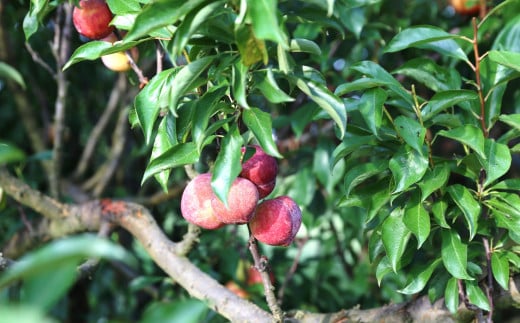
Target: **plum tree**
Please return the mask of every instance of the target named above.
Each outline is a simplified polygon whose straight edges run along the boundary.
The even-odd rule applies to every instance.
[[[219,221],[229,224],[243,224],[248,222],[252,217],[259,198],[259,194],[255,185],[249,180],[242,178],[236,178],[234,182],[233,182],[229,191],[227,202],[227,207],[217,196],[213,196],[211,200],[211,205],[216,216]]]
[[[242,164],[242,169],[240,176],[249,180],[254,183],[257,187],[261,198],[265,197],[272,192],[276,184],[276,178],[278,171],[278,166],[275,158],[265,153],[261,147],[257,145],[247,146],[256,150],[253,155]],[[245,153],[246,147],[242,147],[242,153]]]
[[[96,40],[108,36],[115,28],[109,24],[113,18],[113,15],[108,6],[104,0],[81,0],[79,3],[79,7],[75,7],[73,11],[73,23],[77,31],[82,35],[90,39]]]
[[[101,59],[104,65],[109,69],[116,72],[125,72],[131,70],[131,64],[129,59],[123,50],[118,52],[101,56]],[[100,40],[106,41],[112,43],[112,44],[118,40],[117,36],[113,32]],[[138,60],[139,54],[138,49],[135,47],[130,50],[130,53],[134,61]]]

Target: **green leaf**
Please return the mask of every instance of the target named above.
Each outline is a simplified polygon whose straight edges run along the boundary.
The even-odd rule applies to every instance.
[[[274,157],[282,158],[283,157],[279,152],[276,144],[273,137],[272,119],[270,114],[261,110],[257,108],[253,108],[243,111],[242,118],[244,122],[248,129],[252,131],[258,141],[265,152]]]
[[[403,255],[410,237],[410,232],[404,223],[403,218],[403,210],[397,207],[385,220],[382,224],[382,240],[393,271],[397,272],[397,266]]]
[[[154,143],[152,150],[150,159],[153,160],[158,157],[164,153],[173,146],[177,144],[177,139],[175,119],[170,115],[166,115],[161,121],[158,128],[158,132],[155,138]],[[160,185],[164,192],[168,192],[168,179],[170,175],[171,169],[166,169],[154,175],[155,178]]]
[[[291,39],[290,46],[290,51],[293,52],[304,52],[319,56],[322,54],[320,47],[313,41],[307,39],[295,38],[296,39]]]
[[[495,279],[504,290],[509,290],[510,271],[509,262],[506,256],[500,253],[494,252],[491,255],[491,265],[493,276]]]
[[[264,40],[256,37],[254,33],[251,25],[247,24],[241,24],[235,26],[235,38],[239,52],[240,52],[241,60],[244,65],[249,67],[254,64],[261,61],[266,65],[269,59],[268,54]]]
[[[138,15],[132,28],[125,37],[128,40],[134,40],[142,37],[154,31],[163,27],[169,26],[174,24],[190,12],[197,8],[206,1],[204,0],[193,0],[189,1],[179,0],[157,0],[147,4]]]
[[[412,78],[435,92],[438,92],[450,90],[460,89],[461,85],[461,77],[456,69],[442,66],[437,64],[432,60],[428,58],[424,58],[423,57],[412,59],[407,61],[397,69],[392,72],[394,74],[401,74]]]
[[[222,141],[221,150],[216,159],[212,177],[211,185],[214,192],[219,199],[227,206],[227,199],[230,188],[233,182],[238,176],[241,170],[241,148],[244,143],[243,139],[240,134],[238,127],[235,122],[223,139]]]
[[[199,76],[207,69],[209,65],[215,62],[215,57],[210,56],[206,57],[200,58],[182,67],[175,76],[172,81],[169,85],[170,89],[169,108],[171,113],[175,115],[175,111],[177,107],[178,102],[183,95],[190,90],[191,90],[196,86]]]
[[[152,138],[153,127],[156,120],[162,107],[166,107],[167,103],[164,98],[165,89],[169,79],[176,71],[173,69],[168,69],[154,76],[149,82],[139,93],[135,98],[135,102],[134,102],[137,119],[143,131],[146,143],[149,144]]]
[[[486,172],[486,177],[484,183],[484,187],[485,187],[492,183],[503,175],[507,173],[511,166],[512,159],[510,151],[507,145],[499,143],[492,139],[486,139],[485,142],[484,152],[487,158],[485,159],[479,157],[479,160]]]
[[[520,72],[520,53],[506,51],[490,50],[488,53],[490,59],[495,62],[502,65],[513,69]]]
[[[203,301],[191,298],[189,299],[182,299],[169,302],[165,302],[159,301],[153,302],[146,308],[140,321],[142,323],[171,322],[196,323],[204,321],[208,314],[209,308]]]
[[[0,289],[16,281],[35,277],[44,273],[51,273],[61,266],[66,266],[70,264],[78,265],[82,261],[87,258],[106,258],[121,261],[133,266],[136,264],[134,259],[121,246],[117,245],[110,241],[91,234],[84,234],[53,241],[39,249],[29,253],[18,260],[6,271],[0,276]],[[75,266],[71,269],[76,271]]]
[[[405,90],[401,83],[397,81],[394,77],[383,68],[379,65],[371,61],[363,61],[354,65],[350,68],[362,74],[364,77],[377,83],[382,82],[396,95],[404,100],[410,108],[411,112],[414,104],[412,97],[409,92]]]
[[[412,185],[420,181],[423,176],[426,172],[428,168],[428,159],[420,153],[408,146],[402,146],[389,161],[389,167],[395,180],[396,184],[393,194],[399,193],[404,191]]]
[[[423,155],[423,149],[424,141],[426,133],[426,129],[417,121],[411,118],[401,115],[394,119],[394,124],[397,129],[399,134],[407,144],[419,153]]]
[[[428,212],[424,207],[422,202],[417,198],[416,198],[409,201],[406,205],[404,212],[404,223],[409,230],[413,233],[416,238],[418,242],[417,250],[419,249],[429,236],[430,232],[430,220]]]
[[[493,190],[508,190],[515,191],[520,190],[520,179],[516,178],[509,178],[511,179],[506,179],[494,185],[489,189]]]
[[[252,22],[254,32],[257,38],[276,42],[285,48],[287,48],[287,37],[282,30],[279,25],[277,17],[278,12],[277,9],[277,0],[246,0],[247,4],[247,12]]]
[[[345,105],[339,98],[331,93],[325,86],[316,83],[312,81],[299,78],[296,79],[296,84],[300,90],[306,94],[312,100],[325,110],[334,121],[339,128],[340,134],[341,139],[345,134],[347,122],[347,117]]]
[[[179,55],[187,44],[192,35],[197,32],[198,28],[205,22],[210,19],[211,16],[214,15],[218,8],[223,6],[224,2],[222,1],[214,1],[202,7],[192,11],[188,13],[176,30],[172,45],[172,51],[175,55]]]
[[[499,120],[514,128],[518,130],[520,130],[520,114],[511,114],[505,115],[507,114],[503,114],[499,116]]]
[[[388,161],[380,159],[375,161],[371,162],[362,163],[351,168],[347,172],[344,177],[345,194],[348,198],[353,189],[357,186],[362,183],[366,180],[371,177],[382,173],[386,171],[388,167]]]
[[[491,308],[488,300],[486,296],[482,290],[478,285],[477,282],[471,281],[466,281],[465,283],[467,296],[469,301],[469,302],[486,311],[490,311]]]
[[[377,266],[376,271],[376,277],[379,287],[381,284],[381,282],[384,277],[388,274],[393,272],[392,267],[389,260],[387,256],[384,256],[380,261]]]
[[[11,304],[4,304],[0,305],[0,313],[2,313],[2,323],[19,323],[23,322],[32,323],[36,322],[41,323],[57,323],[58,321],[49,317],[45,316],[45,310],[25,304],[23,305],[15,304],[9,303]]]
[[[388,53],[400,51],[409,48],[419,48],[433,50],[447,56],[453,57],[461,60],[468,61],[466,54],[454,40],[455,39],[460,39],[461,36],[449,33],[438,27],[430,26],[419,26],[408,28],[402,31],[393,38],[383,52]]]
[[[379,88],[374,88],[376,89],[371,89],[364,92],[360,100],[359,104],[358,109],[362,116],[365,122],[372,133],[377,136],[378,134],[378,130],[381,126],[382,119],[383,113],[383,106],[387,98],[387,95],[385,91]]]
[[[150,177],[165,170],[185,165],[192,164],[198,161],[200,155],[194,142],[189,142],[187,143],[181,143],[174,146],[169,149],[159,156],[154,159],[150,161],[145,171],[142,179],[141,184],[145,182]]]
[[[220,86],[211,87],[202,97],[197,100],[194,107],[195,111],[192,122],[193,125],[192,130],[193,141],[196,143],[199,154],[202,150],[204,141],[207,137],[205,132],[208,127],[210,118],[215,114],[218,109],[218,101],[224,96],[228,89],[228,84],[224,84]]]
[[[31,0],[30,3],[30,7],[29,11],[24,18],[23,23],[23,28],[25,36],[25,40],[28,41],[33,34],[37,32],[39,26],[43,19],[50,11],[56,7],[56,4],[52,3],[47,0]]]
[[[476,127],[472,125],[467,124],[461,127],[449,130],[442,130],[437,134],[445,137],[450,138],[463,144],[469,147],[478,154],[481,159],[486,159],[486,156],[484,148],[485,142],[483,133],[481,129]]]
[[[467,245],[461,242],[460,237],[456,231],[452,230],[442,229],[441,231],[442,237],[442,241],[441,252],[443,263],[448,272],[454,277],[458,279],[473,280],[473,278],[466,272],[467,266]]]
[[[7,143],[3,142],[0,141],[0,165],[12,163],[22,161],[26,159],[26,156],[24,152],[18,148],[14,146]]]
[[[448,207],[448,203],[444,200],[437,200],[432,206],[432,210],[433,218],[437,224],[443,228],[449,229],[450,227],[446,220],[445,216],[447,212]]]
[[[448,187],[447,186],[447,190],[450,195],[452,199],[458,207],[462,212],[467,223],[470,236],[469,239],[472,240],[475,235],[477,231],[478,220],[480,216],[481,207],[479,203],[475,200],[470,191],[464,186],[460,184],[455,184]]]
[[[432,263],[425,265],[415,273],[412,277],[414,277],[412,281],[404,288],[398,291],[398,292],[409,295],[415,294],[421,291],[426,285],[430,279],[431,276],[434,271],[441,262],[440,258],[433,261]]]
[[[246,92],[247,90],[248,76],[248,72],[249,68],[240,61],[238,61],[233,65],[232,72],[232,87],[231,87],[234,98],[236,101],[242,108],[249,109],[250,107],[247,101],[247,96]]]
[[[105,41],[97,40],[99,41],[90,41],[82,45],[75,50],[69,59],[63,67],[63,71],[67,69],[71,66],[79,62],[87,60],[95,60],[101,57],[101,56],[128,50],[137,46],[137,45],[143,41],[118,41],[112,44],[112,43]]]
[[[291,102],[295,100],[288,95],[282,90],[279,87],[275,79],[271,68],[254,72],[253,77],[255,83],[255,87],[259,89],[262,94],[266,99],[272,103],[278,103]]]
[[[376,141],[374,136],[370,135],[371,136],[361,136],[348,132],[343,139],[343,140],[335,149],[333,153],[333,158],[331,168],[341,159],[345,158],[362,147],[370,145],[375,145]]]
[[[446,109],[454,106],[461,103],[466,103],[473,100],[478,100],[478,96],[477,92],[469,90],[448,90],[446,91],[438,92],[433,96],[422,110],[421,112],[423,121],[426,121],[430,119]]]
[[[11,80],[15,82],[23,88],[21,89],[25,89],[26,87],[23,77],[16,69],[5,63],[0,61],[0,79],[4,79]]]
[[[448,280],[448,282],[446,286],[444,297],[445,297],[445,302],[446,306],[451,313],[455,313],[458,311],[459,303],[459,295],[458,280],[454,277],[453,277]]]
[[[437,164],[432,170],[428,170],[425,174],[423,178],[418,184],[420,188],[422,193],[421,198],[422,201],[426,200],[432,193],[441,188],[445,186],[449,178],[450,174],[450,167],[446,162],[441,164]]]

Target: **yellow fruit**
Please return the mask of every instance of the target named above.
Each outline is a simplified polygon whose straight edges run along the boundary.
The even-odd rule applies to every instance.
[[[480,0],[450,0],[451,5],[458,14],[467,15],[474,15],[479,13],[480,9]]]
[[[124,51],[114,53],[102,56],[101,59],[104,65],[108,68],[113,71],[120,72],[125,72],[131,69],[131,65],[129,60]],[[117,41],[117,37],[112,33],[101,40],[113,43]],[[134,47],[130,51],[132,57],[135,62],[138,58],[138,49]]]

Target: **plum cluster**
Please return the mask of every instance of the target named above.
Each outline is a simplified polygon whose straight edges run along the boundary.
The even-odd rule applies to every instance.
[[[181,199],[181,214],[189,222],[206,229],[216,229],[228,224],[244,224],[248,223],[252,234],[258,241],[271,245],[286,246],[292,242],[300,227],[302,218],[300,209],[294,200],[287,196],[280,196],[270,199],[259,201],[270,194],[275,187],[278,168],[275,158],[267,154],[258,145],[250,145],[254,151],[253,155],[242,163],[242,171],[232,184],[228,193],[227,206],[214,194],[211,185],[212,173],[204,173],[197,176],[186,186]],[[246,147],[242,147],[242,154],[246,153]]]

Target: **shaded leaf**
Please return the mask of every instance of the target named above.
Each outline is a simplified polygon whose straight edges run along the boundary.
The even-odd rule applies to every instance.
[[[21,89],[25,89],[26,87],[23,77],[16,69],[5,63],[0,61],[0,79],[4,79],[11,80],[15,82],[23,88]]]
[[[420,188],[422,193],[421,198],[422,201],[426,200],[432,193],[441,188],[445,186],[449,178],[450,174],[450,167],[446,162],[441,164],[437,164],[432,170],[428,170],[425,174],[423,178],[418,184]]]
[[[443,229],[441,230],[442,238],[442,243],[441,252],[443,263],[448,272],[454,277],[458,279],[473,280],[473,279],[467,272],[467,245],[462,242],[457,232],[451,230]]]
[[[194,142],[187,142],[178,144],[172,147],[156,158],[150,161],[144,173],[141,183],[143,183],[152,176],[165,170],[185,165],[192,164],[198,161],[199,157],[199,153],[196,146]]]
[[[413,233],[416,238],[418,242],[417,250],[419,249],[429,236],[430,232],[430,218],[428,213],[422,203],[419,199],[411,199],[406,205],[404,212],[404,223],[409,230]]]
[[[16,147],[7,143],[3,142],[0,141],[0,165],[17,162],[24,160],[26,157],[25,153],[23,151]]]
[[[488,53],[490,59],[495,62],[502,65],[517,70],[515,71],[520,71],[520,53],[506,51],[490,50]]]
[[[212,116],[218,109],[218,102],[225,94],[228,89],[228,84],[222,84],[224,85],[212,87],[201,97],[197,100],[193,108],[195,111],[192,122],[193,125],[192,132],[193,139],[197,146],[199,153],[201,152],[206,135],[205,132],[208,127],[209,121]]]
[[[431,59],[419,57],[407,61],[397,69],[392,72],[394,74],[400,74],[405,75],[414,79],[435,92],[459,89],[461,86],[461,77],[456,69],[445,67],[437,64]]]
[[[394,119],[395,128],[396,127],[401,138],[411,147],[419,153],[423,155],[423,146],[426,133],[426,129],[417,121],[411,118],[401,115]]]
[[[485,141],[484,152],[487,158],[485,159],[479,157],[479,160],[486,172],[486,177],[484,183],[484,187],[485,187],[492,183],[503,175],[507,173],[511,166],[512,159],[510,151],[507,145],[499,143],[492,139],[486,139]]]
[[[453,277],[449,279],[445,289],[444,298],[445,296],[445,302],[446,306],[451,313],[456,313],[458,309],[459,305],[459,291],[457,278]]]
[[[272,103],[278,103],[291,102],[295,100],[282,90],[281,90],[276,81],[273,74],[272,69],[263,70],[257,71],[252,75],[255,81],[255,87],[259,89],[266,99]]]
[[[255,35],[259,38],[276,42],[285,48],[287,48],[287,37],[282,30],[279,25],[277,17],[278,12],[277,7],[278,0],[247,0],[247,10],[252,22]]]
[[[251,25],[247,24],[240,24],[235,27],[235,37],[236,41],[241,57],[241,62],[246,66],[250,66],[256,63],[261,61],[265,64],[269,63],[268,62],[268,55],[265,43],[265,41],[256,37],[254,33]]]
[[[283,157],[279,152],[276,144],[273,137],[272,119],[270,114],[261,110],[257,108],[251,108],[243,111],[243,120],[246,125],[253,133],[260,144],[264,151],[270,155],[276,157],[281,158]]]
[[[321,50],[319,46],[314,42],[310,40],[306,39],[296,38],[295,39],[291,39],[290,44],[290,51],[293,52],[304,52],[319,56],[321,55]]]
[[[472,281],[466,281],[465,283],[467,296],[469,301],[469,302],[486,311],[490,311],[491,308],[488,300],[486,296],[482,290],[476,282]]]
[[[478,220],[480,216],[481,207],[479,203],[475,200],[471,193],[465,186],[459,184],[455,184],[447,187],[448,192],[455,203],[462,212],[467,223],[470,236],[469,239],[472,240],[475,235],[477,231]]]
[[[377,136],[378,130],[381,126],[382,119],[383,113],[383,106],[387,98],[387,95],[385,91],[379,88],[374,88],[364,92],[360,100],[359,104],[358,109],[362,116],[365,122],[372,133]]]
[[[396,183],[396,186],[393,193],[400,193],[419,181],[423,176],[428,168],[428,158],[408,146],[402,146],[392,157],[389,163],[389,167],[392,173]]]
[[[373,162],[362,163],[349,169],[344,177],[344,184],[346,197],[348,197],[353,189],[357,186],[362,183],[369,178],[378,174],[380,174],[386,171],[388,167],[388,162],[384,160],[377,160]]]
[[[388,216],[382,224],[382,240],[393,271],[397,272],[397,265],[403,255],[410,237],[410,232],[404,223],[403,218],[403,209],[397,208]]]
[[[445,91],[439,92],[433,96],[422,110],[421,113],[424,122],[430,119],[446,109],[461,103],[466,103],[473,100],[478,100],[478,96],[477,92],[469,90],[449,90]]]
[[[493,276],[495,279],[504,290],[509,290],[510,271],[508,258],[502,254],[495,252],[491,253],[491,265]]]
[[[417,272],[413,277],[414,277],[412,281],[404,288],[398,291],[401,293],[411,295],[420,292],[426,285],[430,279],[433,272],[441,262],[440,258],[424,266],[419,270]]]
[[[463,144],[469,147],[478,154],[481,159],[486,159],[486,155],[484,151],[484,143],[485,145],[484,135],[481,129],[475,126],[467,124],[461,127],[449,130],[441,130],[438,134],[445,137],[450,138]]]

